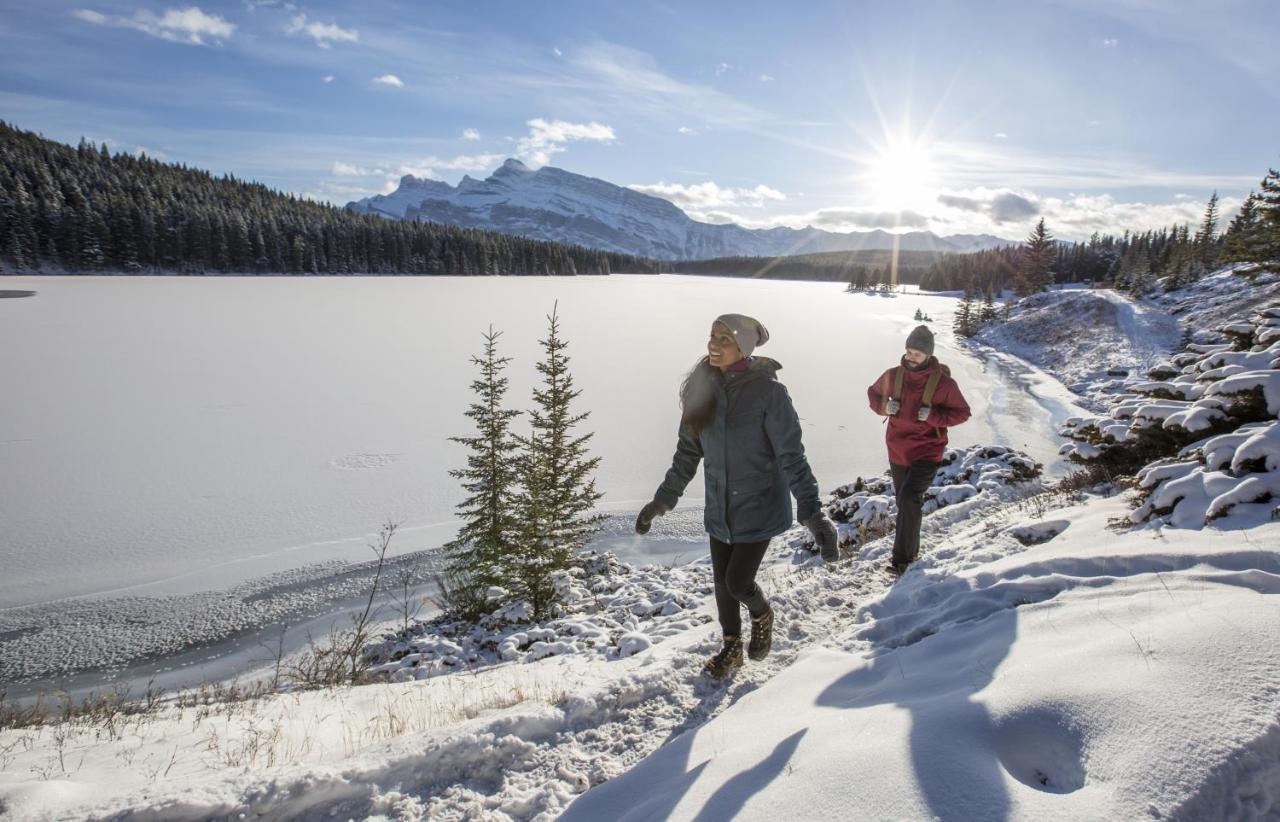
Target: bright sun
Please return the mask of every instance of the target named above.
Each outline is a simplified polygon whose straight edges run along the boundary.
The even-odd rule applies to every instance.
[[[869,160],[861,181],[866,187],[866,193],[875,207],[886,210],[899,210],[921,205],[932,199],[936,182],[931,153],[928,147],[922,143],[908,140],[893,141],[879,148]]]

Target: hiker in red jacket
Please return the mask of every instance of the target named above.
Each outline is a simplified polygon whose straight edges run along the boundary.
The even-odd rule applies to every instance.
[[[888,419],[886,439],[898,510],[892,560],[889,570],[899,576],[918,556],[924,492],[931,484],[947,445],[947,428],[965,422],[970,416],[970,409],[948,369],[933,356],[934,336],[927,326],[919,325],[909,334],[900,364],[887,370],[867,391],[871,409]]]

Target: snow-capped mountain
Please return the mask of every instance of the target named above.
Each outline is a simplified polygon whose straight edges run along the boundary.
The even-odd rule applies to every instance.
[[[604,181],[548,166],[533,171],[516,159],[509,159],[485,181],[466,176],[456,185],[404,175],[396,191],[347,204],[349,209],[399,219],[414,219],[495,231],[666,260],[687,260],[729,256],[774,256],[833,251],[886,249],[967,252],[1011,244],[1008,240],[988,235],[959,235],[942,239],[930,231],[893,234],[879,229],[865,232],[838,233],[812,228],[747,229],[735,224],[711,224],[695,221],[671,202]]]

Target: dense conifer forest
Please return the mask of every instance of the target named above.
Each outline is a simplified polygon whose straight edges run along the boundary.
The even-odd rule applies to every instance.
[[[269,189],[263,185],[146,157],[116,152],[83,140],[74,148],[0,122],[0,269],[45,273],[312,274],[493,275],[547,275],[657,272],[657,264],[642,258],[476,230],[362,215]]]

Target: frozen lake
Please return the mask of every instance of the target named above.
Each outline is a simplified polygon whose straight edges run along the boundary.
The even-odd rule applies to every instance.
[[[604,510],[620,517],[600,543],[635,558],[651,551],[662,560],[700,556],[700,516],[672,517],[665,536],[649,543],[625,535],[624,524],[653,493],[669,463],[677,425],[677,383],[702,352],[711,319],[727,311],[756,315],[773,337],[758,353],[777,359],[804,425],[805,445],[822,490],[887,468],[881,421],[866,408],[865,387],[898,358],[917,307],[936,319],[939,358],[950,364],[974,410],[973,421],[952,431],[952,444],[999,443],[1022,448],[1048,464],[1056,453],[1051,417],[1063,415],[1054,401],[1029,397],[1016,370],[957,350],[949,330],[954,299],[928,295],[850,295],[838,284],[691,277],[615,276],[604,278],[458,278],[8,277],[4,287],[36,292],[29,298],[0,300],[0,499],[0,610],[73,597],[190,595],[321,562],[368,560],[367,540],[387,518],[403,523],[394,552],[428,550],[451,538],[459,490],[448,474],[465,456],[447,437],[471,434],[464,412],[484,329],[503,331],[501,354],[512,356],[510,405],[527,408],[547,315],[557,301],[583,411],[589,411]],[[690,494],[679,509],[696,515],[700,501]]]

